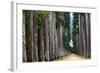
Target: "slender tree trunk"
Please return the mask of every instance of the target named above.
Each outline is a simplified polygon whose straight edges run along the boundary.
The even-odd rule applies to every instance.
[[[61,24],[60,29],[60,33],[59,31],[60,35],[60,56],[64,56],[65,55],[65,51],[63,45],[63,40],[62,42],[63,38],[62,34],[63,36],[62,32],[63,34],[63,28]]]
[[[23,11],[23,29],[22,27],[23,33],[23,62],[27,62],[27,58],[26,49],[26,42],[25,29],[25,11]]]
[[[58,14],[56,14],[56,20],[57,18],[56,23],[57,36],[57,46],[58,52],[58,56],[61,56],[61,51],[63,51],[62,48],[62,35],[61,37],[62,33],[62,32],[60,20],[58,16],[60,15]]]
[[[52,36],[53,38],[52,31],[52,21],[53,23],[52,18],[52,12],[50,12],[49,19],[50,22],[49,27],[49,37],[50,35],[49,39],[50,41],[49,42],[50,54],[50,59],[53,60],[54,59],[53,56],[54,58],[53,53],[53,43]]]
[[[57,48],[55,42],[56,44],[56,39],[55,41],[56,37],[55,39],[56,33],[56,20],[55,13],[51,12],[51,18],[52,30],[51,28],[52,32],[52,54],[54,59],[55,59],[57,55],[56,54],[56,50]]]
[[[80,38],[79,36],[80,46],[80,55],[82,55],[83,47],[82,43],[83,45],[82,39],[83,41],[82,36],[83,38],[82,33],[82,29],[81,31],[82,27],[82,23],[81,25],[82,21],[81,23],[82,19],[82,17],[80,13],[79,15],[79,34]]]
[[[57,54],[57,49],[56,42],[57,44],[56,39],[57,39],[56,34],[56,20],[55,13],[51,12],[50,13],[49,20],[50,22],[49,27],[50,31],[49,29],[50,35],[50,59],[52,60],[56,58]]]
[[[86,42],[86,46],[87,44],[86,49],[86,57],[91,57],[91,45],[90,38],[91,40],[90,33],[90,18],[89,13],[87,13],[85,14],[86,24],[86,39],[87,37]]]
[[[40,31],[42,30],[38,29],[38,57],[39,61],[42,61],[42,53],[41,48],[42,50],[41,45],[41,38]]]
[[[88,16],[88,14],[84,14],[83,13],[79,14],[80,21],[79,19],[80,23],[79,22],[80,26],[79,28],[80,28],[79,32],[80,38],[80,55],[87,57],[88,57],[88,52],[92,52],[88,49],[92,48],[90,46],[90,24]]]
[[[45,61],[44,52],[44,46],[43,35],[43,31],[41,27],[40,30],[38,32],[38,53],[39,61]]]
[[[44,45],[44,38],[45,40],[44,35],[44,26],[45,22],[43,17],[40,25],[37,25],[41,28],[38,29],[38,55],[39,61],[45,61],[45,51],[44,53],[45,49],[45,45],[44,47],[45,43]]]
[[[32,11],[32,13],[33,19],[32,17],[33,23],[33,30],[32,28],[33,36],[33,61],[38,61],[38,42],[37,44],[38,37],[37,33],[38,33],[37,29],[36,18],[35,19],[36,15],[36,11]]]
[[[34,35],[35,23],[34,22],[35,12],[34,11],[30,11],[30,25],[31,37],[31,42],[32,46],[31,44],[32,48],[32,60],[33,62],[37,60],[35,58],[36,56],[35,48],[36,50],[35,46]]]
[[[48,25],[49,27],[48,23],[49,25],[49,17],[47,16],[48,17],[44,17],[44,32],[43,30],[44,34],[44,52],[45,60],[48,61],[49,61],[50,57],[49,59],[49,33],[48,29],[49,31]]]
[[[31,21],[27,21],[30,23],[28,25],[27,23],[26,29],[27,27],[26,36],[27,46],[26,44],[27,48],[26,47],[27,50],[27,62],[32,62],[32,50],[33,46],[32,41],[32,31],[33,27],[32,29],[33,22],[32,24],[33,20],[32,19],[31,12],[29,11],[27,11],[27,15],[29,15],[29,20]],[[27,18],[25,16],[26,19],[24,20],[27,20]]]
[[[44,31],[44,27],[45,21],[43,16],[42,21],[40,27],[40,43],[41,53],[41,57],[42,61],[45,61],[45,55],[44,48],[45,50],[44,45],[45,45],[44,42],[44,38],[43,33],[44,35],[43,29]]]

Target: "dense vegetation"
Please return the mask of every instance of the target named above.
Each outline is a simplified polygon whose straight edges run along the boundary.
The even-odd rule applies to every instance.
[[[73,53],[75,53],[81,56],[83,56],[89,58],[91,57],[91,53],[90,34],[90,14],[88,13],[78,13],[72,12],[73,14],[73,18],[70,15],[71,12],[62,12],[44,11],[37,11],[27,10],[23,10],[23,62],[29,62],[46,61],[52,61],[66,55]],[[72,39],[73,44],[72,45],[74,46],[70,46],[70,44],[69,44]],[[71,27],[71,22],[72,24],[72,30]],[[74,20],[72,22],[71,19],[73,19]],[[72,35],[71,33],[72,31]]]

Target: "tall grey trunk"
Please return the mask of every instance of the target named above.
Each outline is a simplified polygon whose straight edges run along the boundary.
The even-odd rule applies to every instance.
[[[34,39],[34,30],[33,32],[34,28],[34,21],[33,20],[35,13],[34,11],[30,11],[30,26],[31,38],[31,45],[32,51],[31,49],[32,53],[32,57],[31,55],[32,59],[32,61],[35,61],[35,52]]]
[[[35,19],[36,15],[36,11],[32,11],[32,13],[33,19],[32,17],[33,23],[33,27],[32,31],[33,33],[33,41],[32,39],[33,45],[33,53],[32,51],[33,55],[33,61],[38,61],[38,42],[37,44],[38,37],[37,33],[38,33],[37,29],[36,18]]]
[[[89,56],[91,52],[90,48],[91,49],[90,45],[91,47],[90,42],[90,20],[89,16],[90,18],[89,14],[85,13],[87,14],[80,13],[79,16],[79,31],[80,45],[80,55],[88,57],[88,54]]]
[[[27,49],[26,47],[27,51],[27,62],[32,62],[32,58],[33,54],[32,56],[33,44],[33,40],[32,42],[33,38],[33,31],[32,33],[33,25],[33,20],[32,11],[29,12],[28,10],[27,14],[29,15],[29,24],[27,24],[27,32],[26,30],[27,34],[27,41],[26,39],[27,43]]]
[[[56,38],[56,20],[55,13],[51,12],[50,11],[49,20],[50,22],[49,27],[50,31],[49,29],[50,37],[50,58],[51,60],[56,58],[56,54],[57,56],[56,51],[57,49],[56,42],[57,44],[56,40],[57,36]]]
[[[63,39],[62,34],[63,36],[62,32],[63,34],[63,28],[61,24],[60,29],[60,33],[59,31],[60,35],[60,40],[59,38],[60,42],[60,56],[64,56],[65,55],[65,51],[63,45],[63,40],[62,42]]]
[[[40,30],[40,38],[41,42],[40,40],[41,44],[40,42],[41,46],[40,49],[41,47],[41,57],[42,61],[45,61],[45,54],[44,49],[45,51],[44,44],[45,46],[44,41],[44,35],[43,37],[44,31],[43,32],[44,28],[45,21],[43,17],[42,20]]]
[[[47,61],[49,61],[50,57],[49,59],[49,26],[48,28],[49,24],[48,26],[49,22],[49,17],[48,16],[44,18],[44,51],[45,55],[44,53],[45,59]]]
[[[27,58],[26,49],[26,42],[25,29],[25,12],[23,10],[23,23],[22,27],[24,28],[22,28],[23,34],[23,62],[27,62]]]
[[[91,57],[91,39],[90,34],[91,36],[90,32],[91,34],[90,29],[90,14],[88,12],[86,15],[85,13],[86,25],[86,38],[87,36],[86,44],[87,42],[86,51],[86,57]]]

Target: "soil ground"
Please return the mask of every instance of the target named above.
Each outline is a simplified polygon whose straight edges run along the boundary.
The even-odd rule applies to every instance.
[[[72,60],[70,61],[79,60],[83,60],[83,58],[78,55],[74,54],[70,54],[72,55],[65,56],[61,59],[64,60]]]

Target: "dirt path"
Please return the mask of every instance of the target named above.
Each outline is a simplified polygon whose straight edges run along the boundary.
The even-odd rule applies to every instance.
[[[64,57],[63,58],[62,60],[72,60],[70,61],[78,60],[82,60],[84,59],[79,56],[75,54],[72,54]]]

